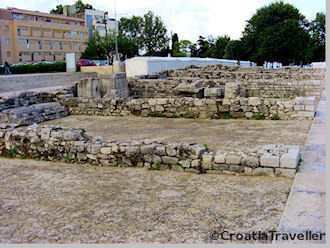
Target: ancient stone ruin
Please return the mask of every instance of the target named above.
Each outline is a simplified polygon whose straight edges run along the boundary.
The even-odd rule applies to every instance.
[[[299,147],[294,145],[272,144],[259,147],[243,147],[239,150],[234,149],[230,151],[210,150],[206,144],[172,143],[162,142],[158,140],[132,140],[128,142],[109,141],[87,135],[85,131],[80,129],[67,129],[56,126],[35,125],[45,121],[72,115],[135,116],[150,117],[219,119],[235,118],[261,120],[266,119],[276,121],[286,120],[313,119],[321,93],[324,88],[324,71],[313,69],[287,68],[279,70],[249,69],[213,65],[200,68],[196,67],[164,72],[157,76],[127,79],[125,73],[103,76],[96,76],[80,79],[74,86],[52,92],[27,92],[16,95],[3,96],[0,100],[0,154],[4,156],[61,161],[72,163],[87,163],[105,166],[121,166],[144,167],[151,169],[159,169],[164,168],[182,171],[201,173],[220,173],[260,175],[294,176],[300,161],[301,155]]]

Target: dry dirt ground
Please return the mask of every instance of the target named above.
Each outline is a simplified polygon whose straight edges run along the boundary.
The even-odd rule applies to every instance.
[[[231,150],[234,148],[244,149],[242,148],[272,143],[277,144],[304,145],[312,121],[307,120],[299,121],[247,120],[202,120],[180,119],[158,118],[122,117],[75,116],[68,117],[49,122],[44,124],[56,124],[67,127],[85,128],[90,135],[102,136],[106,139],[117,140],[123,140],[153,138],[170,142],[188,142],[206,144],[213,149]]]
[[[103,243],[144,242],[171,243],[224,242],[220,240],[211,241],[210,234],[224,230],[238,232],[274,230],[278,224],[285,205],[292,181],[290,179],[274,177],[258,177],[219,175],[201,175],[168,171],[149,171],[145,169],[83,166],[39,161],[0,159],[0,243],[19,243],[23,242],[40,243],[63,243],[68,242]]]

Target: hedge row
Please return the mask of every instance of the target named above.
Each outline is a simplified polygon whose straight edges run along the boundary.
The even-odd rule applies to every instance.
[[[16,65],[12,65],[11,68],[11,73],[14,74],[19,74],[38,73],[44,73],[61,72],[65,72],[66,70],[66,63],[64,62],[57,62],[53,63],[44,63],[34,64]],[[4,74],[4,68],[2,65],[0,68],[0,74]]]

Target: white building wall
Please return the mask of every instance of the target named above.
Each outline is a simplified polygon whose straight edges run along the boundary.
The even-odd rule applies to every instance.
[[[127,60],[125,62],[127,77],[132,77],[144,75],[150,75],[158,73],[164,71],[174,69],[181,69],[192,65],[201,66],[220,64],[230,66],[237,66],[238,61],[236,60],[215,59],[209,58],[195,58],[179,57],[181,58],[173,57],[135,57]],[[248,61],[240,61],[240,67],[253,67],[257,65],[252,62]]]

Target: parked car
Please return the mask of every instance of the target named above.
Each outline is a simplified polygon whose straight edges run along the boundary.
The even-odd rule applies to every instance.
[[[77,63],[77,69],[80,70],[80,67],[83,66],[96,66],[95,62],[91,61],[93,60],[83,59],[79,59]]]

